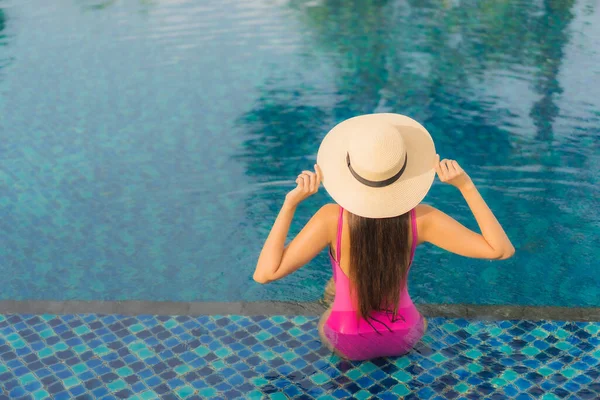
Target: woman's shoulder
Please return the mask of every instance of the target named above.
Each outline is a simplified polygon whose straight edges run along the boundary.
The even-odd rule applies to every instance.
[[[315,215],[324,220],[329,222],[333,221],[337,221],[340,211],[340,205],[333,203],[329,203],[324,205],[319,209]]]
[[[419,203],[415,208],[415,213],[417,218],[421,218],[426,217],[434,211],[436,210],[434,207],[425,203]]]

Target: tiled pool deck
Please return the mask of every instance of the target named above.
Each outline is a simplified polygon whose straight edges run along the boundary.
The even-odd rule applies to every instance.
[[[535,399],[600,399],[600,323],[520,320],[480,321],[457,318],[430,317],[430,329],[423,341],[406,357],[358,363],[342,361],[321,347],[316,328],[318,317],[309,315],[273,316],[138,316],[83,314],[50,315],[0,314],[0,399],[69,399],[73,398],[182,399],[287,399],[339,398],[424,399]]]

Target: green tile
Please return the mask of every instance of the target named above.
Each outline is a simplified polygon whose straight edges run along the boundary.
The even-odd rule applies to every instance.
[[[547,393],[543,395],[542,400],[560,400],[560,398],[555,395],[551,393]]]
[[[254,338],[260,341],[264,341],[269,339],[273,336],[268,332],[264,331],[262,331],[253,336],[255,337]]]
[[[477,373],[483,370],[483,367],[476,363],[472,363],[467,366],[468,370],[472,372]]]
[[[183,364],[174,368],[174,370],[177,374],[182,375],[190,371],[192,369],[187,364]]]
[[[200,390],[199,390],[198,394],[203,398],[211,397],[216,395],[217,391],[213,388],[209,388],[211,387],[207,388],[204,388]]]
[[[446,361],[447,359],[447,357],[446,357],[440,353],[435,353],[434,355],[429,358],[436,363],[440,363]]]
[[[45,390],[43,389],[41,389],[33,393],[34,400],[35,399],[49,399],[50,397],[49,393]]]
[[[277,324],[281,324],[287,321],[288,320],[284,317],[280,316],[274,316],[270,318],[272,322],[273,321]]]
[[[203,357],[209,354],[210,352],[210,351],[207,347],[203,346],[200,346],[195,349],[194,350],[195,353],[201,357]]]
[[[152,351],[145,349],[140,351],[136,354],[142,359],[146,359],[151,357],[155,355]]]
[[[286,351],[288,352],[282,354],[281,356],[285,361],[289,362],[297,358],[299,356],[293,352],[289,351]]]
[[[564,339],[570,336],[570,333],[565,330],[561,328],[560,328],[555,332],[555,336],[561,339]]]
[[[472,349],[464,353],[467,357],[469,357],[473,359],[476,359],[482,356],[482,353],[479,351],[475,349]]]
[[[184,399],[194,394],[194,388],[186,385],[176,390],[176,392],[178,396],[180,399]]]
[[[73,329],[73,330],[76,334],[80,336],[82,335],[90,332],[90,330],[86,325],[82,325]]]
[[[287,400],[288,398],[287,396],[280,392],[278,392],[269,395],[269,399],[276,400]]]
[[[88,370],[88,367],[83,363],[81,363],[79,364],[74,365],[70,368],[72,369],[74,373],[78,375]]]
[[[257,354],[263,359],[269,361],[275,358],[276,357],[274,353],[268,350],[267,351],[263,351]]]
[[[372,394],[369,392],[363,389],[358,392],[354,394],[354,397],[359,400],[363,400],[370,399],[372,398]]]
[[[531,333],[533,335],[537,337],[538,338],[545,338],[550,335],[549,334],[549,333],[539,328],[535,328]]]
[[[493,385],[496,387],[501,387],[507,385],[508,383],[507,381],[501,378],[495,378],[491,380],[492,385]]]
[[[453,387],[457,392],[462,394],[466,393],[469,389],[470,387],[466,384],[463,382],[460,383]]]
[[[69,348],[65,343],[61,342],[58,343],[51,348],[56,352],[60,351],[64,351],[68,349]]]
[[[504,331],[501,328],[495,327],[491,329],[490,328],[489,334],[494,337],[495,337],[501,334]]]
[[[5,366],[1,364],[0,365],[0,373],[2,373],[9,370],[8,369],[6,366]]]
[[[508,355],[510,355],[514,352],[513,351],[511,347],[507,345],[504,345],[500,347],[500,351]]]
[[[19,382],[23,385],[28,385],[28,384],[33,382],[36,381],[36,377],[31,373],[28,373],[19,378]]]
[[[354,381],[364,375],[359,370],[355,368],[347,372],[346,373],[345,375],[349,378]]]
[[[572,346],[572,345],[568,343],[563,341],[564,342],[557,342],[554,346],[559,349],[565,351],[563,350],[567,350],[573,347]]]
[[[247,394],[247,398],[253,400],[262,400],[263,398],[263,393],[259,391],[255,390]]]
[[[411,364],[410,360],[406,357],[403,357],[398,359],[394,362],[395,366],[401,369],[402,369],[410,365]]]
[[[536,371],[545,377],[546,377],[553,374],[554,372],[553,370],[547,367],[543,367]]]
[[[142,393],[141,393],[140,397],[145,400],[158,399],[159,397],[157,393],[152,390],[148,390]]]
[[[125,366],[116,370],[116,372],[119,376],[124,377],[130,376],[130,375],[134,374],[134,371],[130,368]]]
[[[448,322],[441,326],[442,329],[452,333],[456,332],[461,329],[456,325],[454,323]]]
[[[269,381],[261,377],[259,378],[255,378],[252,380],[251,381],[254,385],[255,386],[260,387],[266,385]]]
[[[481,329],[480,327],[475,325],[476,324],[470,324],[469,326],[464,329],[464,330],[472,335],[474,335],[480,331]]]
[[[16,340],[12,343],[12,345],[13,347],[17,349],[21,349],[25,347],[26,347],[26,343],[22,340],[20,339]]]
[[[72,387],[76,386],[81,383],[81,382],[82,381],[75,377],[71,377],[67,378],[62,382],[64,386],[68,389]]]
[[[379,368],[372,363],[368,361],[366,362],[364,362],[359,368],[359,369],[364,375],[369,374],[374,371],[378,369]]]
[[[527,346],[521,350],[521,352],[529,356],[534,356],[540,353],[540,350],[536,348],[531,346]]]
[[[412,375],[405,372],[406,371],[400,370],[391,375],[393,376],[392,377],[400,382],[408,382],[412,380]]]
[[[20,337],[17,333],[13,333],[9,335],[4,338],[10,342],[13,342],[20,339]]]
[[[136,324],[132,325],[128,328],[130,332],[135,333],[139,332],[145,329],[146,329],[143,325],[138,323],[139,324]]]
[[[563,375],[568,378],[572,378],[573,376],[577,374],[577,371],[574,369],[569,367],[559,372]]]
[[[295,337],[297,337],[303,334],[304,332],[300,329],[296,327],[294,327],[287,331],[287,333]]]
[[[310,379],[318,385],[321,385],[330,380],[329,376],[326,374],[322,372],[321,372],[311,376]]]
[[[110,351],[105,345],[101,345],[97,347],[93,349],[92,349],[95,354],[100,355],[104,355],[109,353]]]
[[[213,361],[211,365],[214,369],[219,370],[223,369],[228,366],[223,361],[219,359],[220,360]]]
[[[109,389],[114,392],[117,392],[127,387],[127,386],[126,382],[120,379],[119,379],[105,385],[109,388],[107,389]]]
[[[38,352],[38,357],[40,358],[44,358],[52,355],[55,353],[49,348],[44,348]]]
[[[400,396],[404,396],[410,393],[410,391],[408,387],[406,385],[402,384],[398,384],[392,388],[392,392]]]
[[[224,347],[222,347],[214,352],[218,357],[223,358],[224,358],[230,355],[231,353],[232,352],[228,349]]]
[[[583,329],[589,333],[593,335],[597,335],[600,331],[600,324],[596,325],[597,324],[589,324]]]
[[[136,353],[142,350],[147,348],[145,344],[142,342],[132,342],[128,347],[130,351]]]
[[[296,325],[304,325],[308,320],[306,317],[302,316],[297,316],[293,318],[291,322],[295,324]]]
[[[171,329],[177,326],[178,324],[174,319],[170,319],[166,321],[163,324],[164,327],[170,330]]]
[[[89,350],[89,349],[90,348],[85,345],[79,345],[72,348],[72,350],[78,354],[81,354]]]
[[[514,371],[512,370],[506,370],[502,373],[501,377],[506,380],[508,381],[512,381],[517,379],[519,375]]]

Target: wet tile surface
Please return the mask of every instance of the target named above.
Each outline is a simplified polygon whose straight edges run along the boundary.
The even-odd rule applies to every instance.
[[[0,315],[0,398],[47,399],[91,398],[184,399],[270,398],[274,399],[397,398],[441,399],[562,398],[595,399],[600,397],[600,324],[579,322],[517,321],[478,322],[461,319],[431,318],[429,333],[412,352],[404,357],[355,363],[340,360],[321,347],[316,330],[317,317],[210,316],[186,317],[71,315]]]

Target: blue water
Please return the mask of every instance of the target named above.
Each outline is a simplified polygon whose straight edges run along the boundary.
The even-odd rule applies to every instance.
[[[474,179],[516,246],[516,257],[503,262],[464,259],[426,245],[418,250],[409,289],[417,302],[585,306],[600,306],[599,242],[600,104],[600,5],[593,1],[342,1],[124,0],[48,1],[0,0],[0,275],[3,282],[0,299],[89,300],[316,300],[331,272],[325,253],[293,276],[263,288],[250,280],[259,250],[295,174],[313,164],[320,140],[335,123],[357,114],[390,111],[410,115],[430,129],[441,156],[458,159]],[[476,227],[463,200],[454,189],[436,183],[426,200],[470,226]],[[300,207],[291,231],[295,234],[328,197],[322,192]]]

